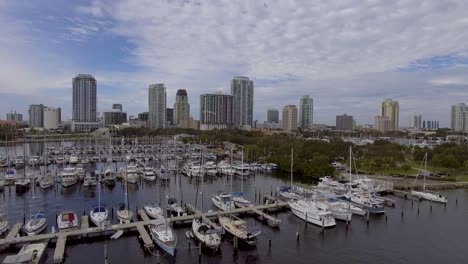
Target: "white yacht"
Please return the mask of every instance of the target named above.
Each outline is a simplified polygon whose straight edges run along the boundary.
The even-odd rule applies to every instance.
[[[260,229],[247,227],[246,222],[238,217],[232,215],[230,216],[219,216],[219,223],[227,233],[238,238],[242,241],[249,245],[255,245],[257,236],[261,233]]]
[[[64,187],[68,187],[73,185],[77,183],[78,181],[78,176],[77,176],[75,168],[71,167],[67,167],[65,168],[64,168],[61,174],[61,185]]]
[[[102,177],[102,182],[107,185],[110,186],[114,186],[117,180],[116,172],[115,174],[110,168],[106,168]]]
[[[90,187],[95,186],[97,185],[97,181],[96,176],[92,176],[91,173],[87,173],[84,179],[83,186],[86,187]]]
[[[28,163],[29,166],[36,166],[40,164],[41,160],[42,159],[38,156],[33,156],[29,158]]]
[[[243,207],[249,207],[253,206],[252,202],[251,202],[243,197],[243,193],[241,192],[237,192],[239,193],[233,193],[232,195],[232,199],[236,207],[240,208]]]
[[[355,205],[350,202],[345,201],[336,199],[329,199],[327,202],[330,206],[335,207],[341,207],[341,208],[349,210],[351,213],[356,215],[363,216],[367,213],[367,211]]]
[[[210,162],[206,162],[203,166],[204,170],[206,174],[206,175],[211,176],[216,176],[218,173],[216,164],[212,161],[208,161]]]
[[[47,221],[42,211],[40,211],[35,214],[31,216],[31,217],[26,223],[23,228],[24,233],[25,233],[29,236],[33,236],[38,234],[45,230],[47,226]]]
[[[326,228],[336,226],[336,222],[332,215],[330,211],[320,207],[318,207],[314,201],[309,201],[302,199],[293,201],[291,199],[288,203],[290,207],[293,214],[299,218],[315,225]]]
[[[23,156],[17,156],[14,161],[14,163],[15,167],[20,168],[18,167],[23,167],[25,164],[25,157]]]
[[[125,174],[123,178],[127,183],[136,184],[140,174],[141,174],[136,165],[129,165],[120,169],[124,174]]]
[[[207,247],[215,251],[216,251],[220,248],[221,244],[221,237],[218,230],[214,229],[212,226],[205,223],[200,219],[194,219],[192,222],[192,232],[196,240],[200,242],[205,247]]]
[[[227,211],[231,209],[235,209],[235,205],[233,201],[232,202],[232,197],[230,194],[224,193],[219,193],[218,195],[214,195],[212,198],[212,201],[214,205],[218,208],[223,211]]]
[[[224,161],[220,161],[216,167],[218,174],[223,175],[228,175],[228,171],[229,173],[232,169],[232,166],[227,161],[223,160]]]
[[[47,189],[53,186],[55,182],[53,174],[47,173],[39,180],[39,184],[40,188],[45,189]]]
[[[156,202],[152,201],[145,202],[144,209],[148,216],[154,219],[160,219],[164,218],[163,210],[162,209]]]
[[[174,256],[177,243],[177,238],[176,234],[173,229],[170,225],[165,223],[150,226],[150,230],[151,236],[153,240],[159,247],[172,256]]]
[[[371,196],[369,192],[365,191],[353,191],[355,192],[350,192],[345,195],[345,198],[350,202],[360,207],[361,207],[370,213],[377,214],[384,214],[385,212],[385,208],[383,204]]]
[[[85,174],[85,168],[84,170],[83,164],[77,164],[75,170],[75,172],[77,176],[80,181],[83,180],[84,180]]]
[[[235,174],[241,176],[249,176],[250,174],[250,168],[247,166],[243,165],[241,166],[235,166],[234,168]]]
[[[78,216],[72,211],[65,211],[61,213],[60,213],[57,218],[57,223],[59,230],[72,230],[78,228],[79,223],[78,218]]]
[[[320,208],[322,210],[329,211],[331,212],[331,216],[337,220],[345,221],[350,222],[352,218],[352,212],[346,208],[344,208],[339,205],[335,204],[331,204],[326,201],[316,201],[316,206]]]
[[[188,175],[190,177],[203,177],[205,173],[205,170],[203,166],[197,165],[192,165]]]

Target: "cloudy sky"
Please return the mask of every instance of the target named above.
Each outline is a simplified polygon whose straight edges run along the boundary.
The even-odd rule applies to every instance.
[[[309,94],[315,99],[315,123],[334,124],[335,115],[343,113],[353,114],[359,124],[371,123],[383,99],[392,98],[400,101],[400,126],[407,126],[407,117],[412,112],[421,112],[423,119],[440,120],[442,126],[448,126],[450,105],[468,100],[468,1],[375,1],[340,1],[276,0],[260,1],[214,0],[210,1],[196,0],[116,0],[76,1],[50,0],[37,1],[15,0],[0,0],[0,118],[5,119],[5,113],[13,109],[26,115],[29,104],[41,103],[53,107],[62,107],[66,118],[71,116],[71,80],[77,73],[91,73],[98,81],[98,111],[110,109],[112,103],[122,103],[129,115],[147,110],[147,86],[152,83],[165,83],[168,89],[168,106],[172,105],[177,89],[187,89],[193,116],[199,117],[199,94],[218,91],[229,92],[229,80],[236,75],[249,76],[255,83],[254,117],[259,120],[266,119],[266,109],[272,107],[280,108],[288,104],[298,104],[300,95]]]

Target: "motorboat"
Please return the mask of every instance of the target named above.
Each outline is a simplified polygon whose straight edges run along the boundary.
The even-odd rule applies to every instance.
[[[75,168],[71,167],[68,167],[64,168],[61,174],[61,185],[64,187],[69,187],[77,183],[78,181],[78,176],[77,176]]]
[[[145,211],[148,216],[154,219],[160,219],[164,218],[163,210],[162,209],[156,202],[152,201],[149,201],[145,203],[144,208]]]
[[[338,206],[345,209],[349,210],[351,213],[356,215],[363,216],[367,213],[367,211],[355,205],[350,202],[342,200],[336,199],[330,199],[326,202],[331,206]]]
[[[162,180],[170,180],[170,172],[166,167],[162,165],[160,168],[158,175],[158,177]]]
[[[207,161],[203,166],[204,170],[206,174],[206,175],[211,176],[216,176],[218,173],[216,164],[212,161]]]
[[[379,201],[371,196],[368,192],[364,191],[353,191],[355,192],[350,192],[345,195],[345,199],[350,202],[364,209],[370,213],[377,214],[384,214],[385,212],[385,208],[382,202]]]
[[[95,207],[90,211],[90,218],[93,223],[98,227],[101,227],[107,224],[108,223],[108,219],[109,213],[107,208],[101,205],[99,205]]]
[[[23,193],[27,191],[30,187],[31,180],[26,178],[21,179],[17,180],[14,183],[16,192],[19,193]]]
[[[136,184],[140,174],[140,172],[137,167],[136,165],[129,165],[120,169],[125,174],[123,178],[127,183]]]
[[[41,160],[42,159],[38,156],[33,156],[29,158],[28,163],[29,166],[36,166],[40,164]]]
[[[118,219],[120,223],[130,223],[132,220],[133,216],[133,212],[128,209],[124,204],[121,204],[119,208],[119,210],[117,210],[117,219]]]
[[[31,216],[29,220],[26,223],[23,228],[24,233],[28,235],[29,236],[33,236],[39,234],[45,230],[47,226],[47,221],[45,216],[43,212],[39,211]]]
[[[47,174],[40,178],[39,183],[40,188],[45,189],[47,189],[53,186],[55,182],[54,177],[52,174],[48,173],[45,173]]]
[[[339,205],[335,204],[331,204],[326,201],[317,201],[315,205],[321,209],[321,210],[325,211],[327,210],[331,212],[331,216],[337,220],[346,221],[346,222],[350,222],[352,218],[352,212],[346,208],[342,207]]]
[[[232,202],[232,197],[230,194],[222,192],[216,195],[215,195],[211,198],[214,205],[218,208],[223,211],[227,211],[231,209],[235,209],[235,205],[233,201]]]
[[[155,181],[156,179],[156,175],[153,168],[151,167],[144,167],[143,172],[144,173],[140,176],[144,179],[148,181]]]
[[[232,215],[230,216],[219,216],[219,223],[227,233],[231,235],[236,237],[247,244],[252,246],[256,244],[257,236],[261,234],[261,230],[259,228],[247,227],[246,222],[238,217]]]
[[[4,178],[6,182],[11,182],[9,183],[16,181],[16,180],[18,177],[17,172],[16,170],[12,168],[8,168],[5,173],[5,174]]]
[[[203,177],[205,173],[205,168],[204,170],[203,166],[197,165],[192,165],[189,172],[188,176],[191,177]]]
[[[292,200],[288,201],[288,205],[289,205],[293,214],[297,217],[303,220],[318,226],[326,228],[332,227],[336,226],[336,222],[330,211],[325,208],[317,206],[316,202],[308,200],[301,199],[299,200]]]
[[[78,176],[78,180],[82,181],[83,179],[84,181],[85,174],[85,170],[83,166],[83,164],[77,164],[75,170],[76,175]]]
[[[221,240],[220,231],[205,223],[200,219],[194,219],[192,222],[192,231],[193,235],[197,241],[201,243],[204,247],[207,247],[215,251],[216,251],[220,248],[221,244]]]
[[[65,157],[61,156],[60,156],[56,158],[56,164],[61,165],[65,164],[66,162]]]
[[[69,158],[69,164],[70,164],[74,165],[79,163],[79,159],[77,155],[75,154],[71,154]]]
[[[16,168],[19,168],[24,167],[25,163],[25,157],[23,156],[17,156],[14,161],[14,164]]]
[[[17,255],[10,255],[5,258],[2,263],[5,264],[35,264],[44,263],[45,259],[47,246],[47,241],[42,243],[26,244],[22,247]]]
[[[249,176],[250,174],[250,168],[247,166],[243,165],[241,166],[234,166],[234,170],[236,175],[241,176]]]
[[[110,168],[106,168],[102,177],[102,182],[107,185],[110,186],[114,186],[117,180],[116,172],[115,174]]]
[[[79,223],[78,218],[78,216],[72,211],[65,211],[61,213],[60,213],[57,218],[57,223],[59,230],[72,230],[78,228]]]
[[[177,238],[176,234],[173,229],[170,225],[165,223],[160,223],[162,224],[152,225],[150,226],[150,230],[151,236],[153,240],[159,247],[172,256],[176,255],[175,254],[176,247],[177,243]]]
[[[96,176],[92,176],[91,173],[87,173],[85,178],[84,179],[83,186],[86,187],[90,187],[95,186],[97,185],[97,181]]]

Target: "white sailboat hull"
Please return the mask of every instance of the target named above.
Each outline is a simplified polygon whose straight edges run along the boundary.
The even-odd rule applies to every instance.
[[[439,203],[443,203],[443,204],[447,203],[447,198],[439,194],[429,192],[417,191],[411,191],[411,194],[421,199],[422,199]]]

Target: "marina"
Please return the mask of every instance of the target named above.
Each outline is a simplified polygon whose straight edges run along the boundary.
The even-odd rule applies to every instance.
[[[86,247],[99,262],[106,259],[113,263],[126,263],[112,252],[123,246],[130,248],[132,259],[140,259],[144,262],[172,263],[176,260],[191,263],[218,261],[222,263],[248,258],[254,262],[267,261],[277,264],[285,256],[292,254],[309,254],[304,252],[306,245],[314,247],[320,246],[323,250],[343,239],[342,235],[360,237],[356,232],[376,229],[374,239],[388,239],[392,237],[384,227],[397,223],[402,230],[417,217],[430,214],[428,218],[419,219],[431,223],[436,214],[438,221],[444,221],[442,213],[465,214],[467,210],[462,205],[466,200],[465,190],[447,192],[448,204],[437,204],[417,199],[408,192],[385,190],[395,195],[375,197],[376,201],[385,205],[385,214],[357,214],[352,217],[340,219],[338,212],[331,210],[326,199],[314,189],[307,190],[297,186],[288,177],[278,174],[259,165],[241,164],[240,169],[249,166],[250,173],[228,174],[183,175],[175,170],[170,171],[169,179],[159,177],[153,181],[141,177],[133,184],[124,181],[126,175],[118,172],[128,164],[136,164],[134,170],[138,171],[138,153],[134,153],[135,158],[122,156],[120,161],[107,162],[109,155],[92,162],[93,157],[76,155],[82,165],[85,175],[96,177],[97,185],[85,186],[84,178],[69,187],[63,187],[59,179],[60,172],[71,164],[51,164],[46,167],[51,171],[56,170],[53,187],[41,188],[39,184],[41,173],[31,173],[28,179],[34,182],[27,191],[18,193],[12,180],[0,193],[2,211],[6,213],[10,228],[0,240],[1,249],[0,258],[16,254],[23,245],[47,243],[45,259],[54,263],[92,261],[85,256],[73,254],[79,248]],[[307,207],[307,199],[316,202],[317,209],[336,218],[336,223],[329,228],[320,222],[310,222],[290,212],[291,204],[280,196],[281,187],[292,185],[290,191],[300,197],[303,206]],[[191,146],[187,151],[191,155],[175,154],[169,163],[157,153],[149,160],[142,159],[141,172],[151,167],[157,170],[163,163],[168,168],[176,168],[203,158],[197,155],[202,146]],[[222,191],[226,193],[242,191],[243,197],[253,205],[238,205],[221,210],[212,203],[212,195]],[[183,210],[177,217],[167,212],[165,217],[154,219],[146,213],[145,205],[160,206],[165,212],[169,202],[168,197],[173,197]],[[155,237],[155,227],[169,225],[176,240],[174,251],[159,243]],[[25,234],[24,229],[29,216],[38,217],[41,213],[47,221],[47,227],[37,234]],[[219,245],[204,244],[202,254],[198,254],[203,232],[196,233],[204,222],[211,231],[204,236],[220,233],[222,238]],[[230,223],[240,225],[254,235],[255,240],[242,241],[241,230],[227,233]],[[117,213],[126,196],[128,200],[126,207],[131,214],[130,222],[120,222]],[[326,186],[333,186],[333,193],[337,194],[341,188],[339,183],[325,177],[318,185],[325,194]],[[62,230],[55,225],[62,212],[67,214],[67,219],[74,223]],[[210,166],[221,163],[224,167],[228,158],[212,152],[202,157],[215,156]],[[108,168],[115,173],[118,180],[109,185],[104,182],[104,171]],[[105,215],[104,224],[98,226],[90,219],[93,212]],[[172,153],[183,147],[172,146],[162,153]],[[274,252],[281,249],[287,251],[280,257]],[[89,158],[91,162],[85,163],[81,161]],[[113,159],[119,159],[119,155],[112,155]],[[339,201],[347,203],[344,196]],[[109,149],[103,149],[102,153],[108,153]],[[196,223],[196,231],[192,227],[192,223]],[[184,234],[189,231],[193,238]],[[349,257],[357,262],[360,258]],[[166,229],[158,229],[164,234]],[[206,248],[216,248],[208,252]],[[320,259],[321,253],[314,256]],[[412,257],[404,255],[408,260]]]

